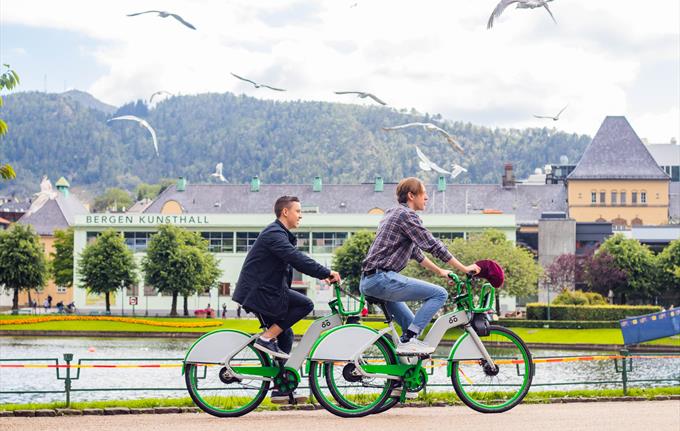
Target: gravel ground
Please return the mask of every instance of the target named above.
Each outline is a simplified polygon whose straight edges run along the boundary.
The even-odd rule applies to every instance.
[[[432,430],[481,430],[485,431],[570,430],[625,431],[629,430],[680,431],[680,401],[668,401],[636,402],[609,402],[533,405],[521,405],[503,414],[480,414],[466,407],[399,408],[382,414],[356,419],[342,419],[322,410],[310,411],[255,412],[240,418],[220,419],[204,414],[174,414],[22,418],[18,417],[0,418],[0,428],[4,431],[48,430],[53,431],[94,430],[111,430],[214,431],[218,430],[241,431],[310,431],[314,430],[333,431],[346,431],[356,427],[362,430],[407,430],[411,431]]]

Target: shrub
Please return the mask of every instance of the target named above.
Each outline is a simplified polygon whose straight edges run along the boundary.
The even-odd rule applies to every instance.
[[[585,305],[589,304],[588,298],[583,292],[578,290],[574,291],[567,290],[563,290],[555,299],[551,304],[560,305]]]
[[[604,296],[596,292],[586,292],[584,293],[588,300],[589,305],[607,305],[607,301],[605,300]]]
[[[655,306],[633,306],[611,305],[555,305],[551,304],[550,309],[551,320],[566,320],[575,321],[579,320],[592,321],[606,321],[619,320],[633,316],[637,316],[661,311],[663,307]],[[527,305],[527,319],[532,320],[547,320],[547,305],[543,303],[531,303]]]

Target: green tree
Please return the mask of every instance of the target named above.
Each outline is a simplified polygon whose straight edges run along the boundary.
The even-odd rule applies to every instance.
[[[93,206],[94,211],[99,212],[110,210],[117,212],[123,210],[123,208],[128,208],[133,204],[133,200],[130,194],[126,190],[118,188],[109,188],[101,195],[96,197]]]
[[[19,75],[13,70],[12,70],[8,64],[2,64],[7,70],[0,74],[0,93],[3,89],[12,90],[17,85],[19,84]],[[11,165],[7,164],[0,164],[0,178],[4,180],[12,179],[16,177],[16,174]],[[4,135],[8,132],[8,127],[4,120],[0,119],[0,137]],[[0,95],[0,108],[3,104],[3,100]]]
[[[73,283],[73,277],[74,261],[73,257],[74,235],[74,231],[72,227],[65,230],[56,230],[54,233],[54,250],[51,254],[50,272],[55,281],[58,286],[72,287]]]
[[[152,236],[148,244],[147,253],[142,262],[146,284],[152,286],[159,292],[172,294],[171,316],[177,316],[177,299],[180,294],[186,298],[190,295],[198,292],[202,292],[214,285],[220,274],[216,259],[208,250],[207,242],[196,232],[190,232],[172,225],[162,225],[156,234]],[[188,314],[187,306],[185,298],[185,314]]]
[[[106,311],[110,313],[110,293],[123,288],[135,285],[138,279],[136,272],[137,266],[134,260],[133,254],[127,247],[121,234],[113,229],[105,230],[92,244],[85,247],[80,258],[79,267],[81,286],[96,294],[105,294]]]
[[[30,293],[30,289],[39,289],[45,285],[48,271],[43,249],[39,241],[39,237],[35,234],[31,226],[18,224],[14,224],[8,230],[0,231],[0,283],[7,290],[13,290],[13,298],[12,309],[15,313],[18,309],[18,298],[20,290],[26,290]]]
[[[358,292],[361,275],[361,268],[362,262],[365,258],[371,245],[375,238],[375,233],[363,230],[355,233],[340,247],[335,250],[332,262],[332,267],[335,271],[339,272],[349,286],[351,291]]]
[[[655,266],[655,259],[650,249],[645,245],[641,244],[638,240],[626,238],[620,233],[607,238],[598,249],[597,253],[605,252],[613,257],[614,265],[626,273],[627,279],[627,288],[622,292],[622,299],[624,303],[630,300],[637,301],[651,301],[658,292],[656,284],[656,277],[654,272]]]
[[[511,241],[507,239],[504,233],[497,230],[490,229],[481,233],[471,234],[468,240],[457,238],[451,241],[444,242],[454,256],[465,265],[484,259],[493,259],[503,267],[505,274],[505,284],[500,290],[501,295],[524,296],[536,293],[538,280],[542,273],[540,266],[535,262],[531,253],[525,249],[517,246]],[[425,280],[444,287],[450,290],[451,288],[445,279],[434,274],[418,265],[415,261],[411,261],[405,270],[404,275]],[[445,267],[444,263],[433,257],[429,256],[438,266]]]
[[[673,240],[657,257],[658,272],[659,276],[658,279],[660,285],[660,289],[668,301],[677,304],[680,299],[680,240]]]

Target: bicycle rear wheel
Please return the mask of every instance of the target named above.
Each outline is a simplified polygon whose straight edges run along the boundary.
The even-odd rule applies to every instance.
[[[453,362],[451,378],[455,392],[466,405],[475,410],[484,413],[499,413],[509,410],[521,402],[529,390],[534,373],[534,366],[530,351],[524,342],[513,332],[501,326],[491,325],[489,335],[480,338],[494,363],[496,368],[490,366],[486,360],[462,360]],[[469,333],[465,333],[462,337],[469,337]],[[457,343],[457,348],[463,344]],[[456,354],[453,350],[452,357]]]
[[[185,380],[189,394],[198,407],[207,413],[219,417],[236,417],[244,415],[255,409],[263,400],[266,395],[270,385],[269,381],[254,379],[240,379],[229,375],[225,367],[218,365],[209,365],[189,363],[185,365]],[[260,366],[265,367],[270,366],[270,360],[267,355],[249,345],[231,359],[229,363],[230,367],[255,367]]]
[[[374,412],[386,403],[394,405],[389,398],[392,387],[391,379],[366,377],[358,372],[354,363],[350,361],[329,361],[325,362],[312,362],[310,368],[310,386],[316,399],[326,410],[340,417],[362,417]],[[397,364],[397,359],[393,350],[386,341],[381,338],[364,351],[360,360],[359,364],[386,365]]]

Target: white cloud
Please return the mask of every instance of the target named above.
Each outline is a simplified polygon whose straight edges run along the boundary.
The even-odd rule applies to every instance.
[[[637,132],[653,141],[667,141],[670,136],[680,136],[678,109],[680,86],[678,80],[663,83],[640,72],[644,64],[671,64],[680,72],[680,2],[664,0],[650,0],[642,4],[612,0],[555,0],[550,6],[559,24],[555,26],[545,11],[508,8],[490,32],[486,30],[486,21],[496,0],[474,2],[382,0],[363,1],[351,9],[349,1],[257,0],[163,1],[163,9],[180,14],[199,29],[193,32],[171,18],[161,19],[151,14],[129,18],[125,14],[159,7],[151,3],[126,0],[117,2],[4,0],[1,7],[1,22],[74,31],[102,42],[90,55],[108,70],[86,89],[106,102],[120,104],[136,98],[145,98],[158,89],[185,94],[229,91],[282,100],[312,99],[366,104],[370,101],[334,95],[334,90],[365,90],[374,92],[397,108],[415,108],[422,112],[441,113],[447,118],[503,127],[539,126],[546,124],[532,118],[533,113],[555,113],[568,102],[569,107],[557,125],[564,130],[594,134],[605,115],[626,114]],[[230,71],[288,89],[284,94],[255,89],[229,76]],[[676,94],[674,106],[655,102],[654,95],[664,91]]]

